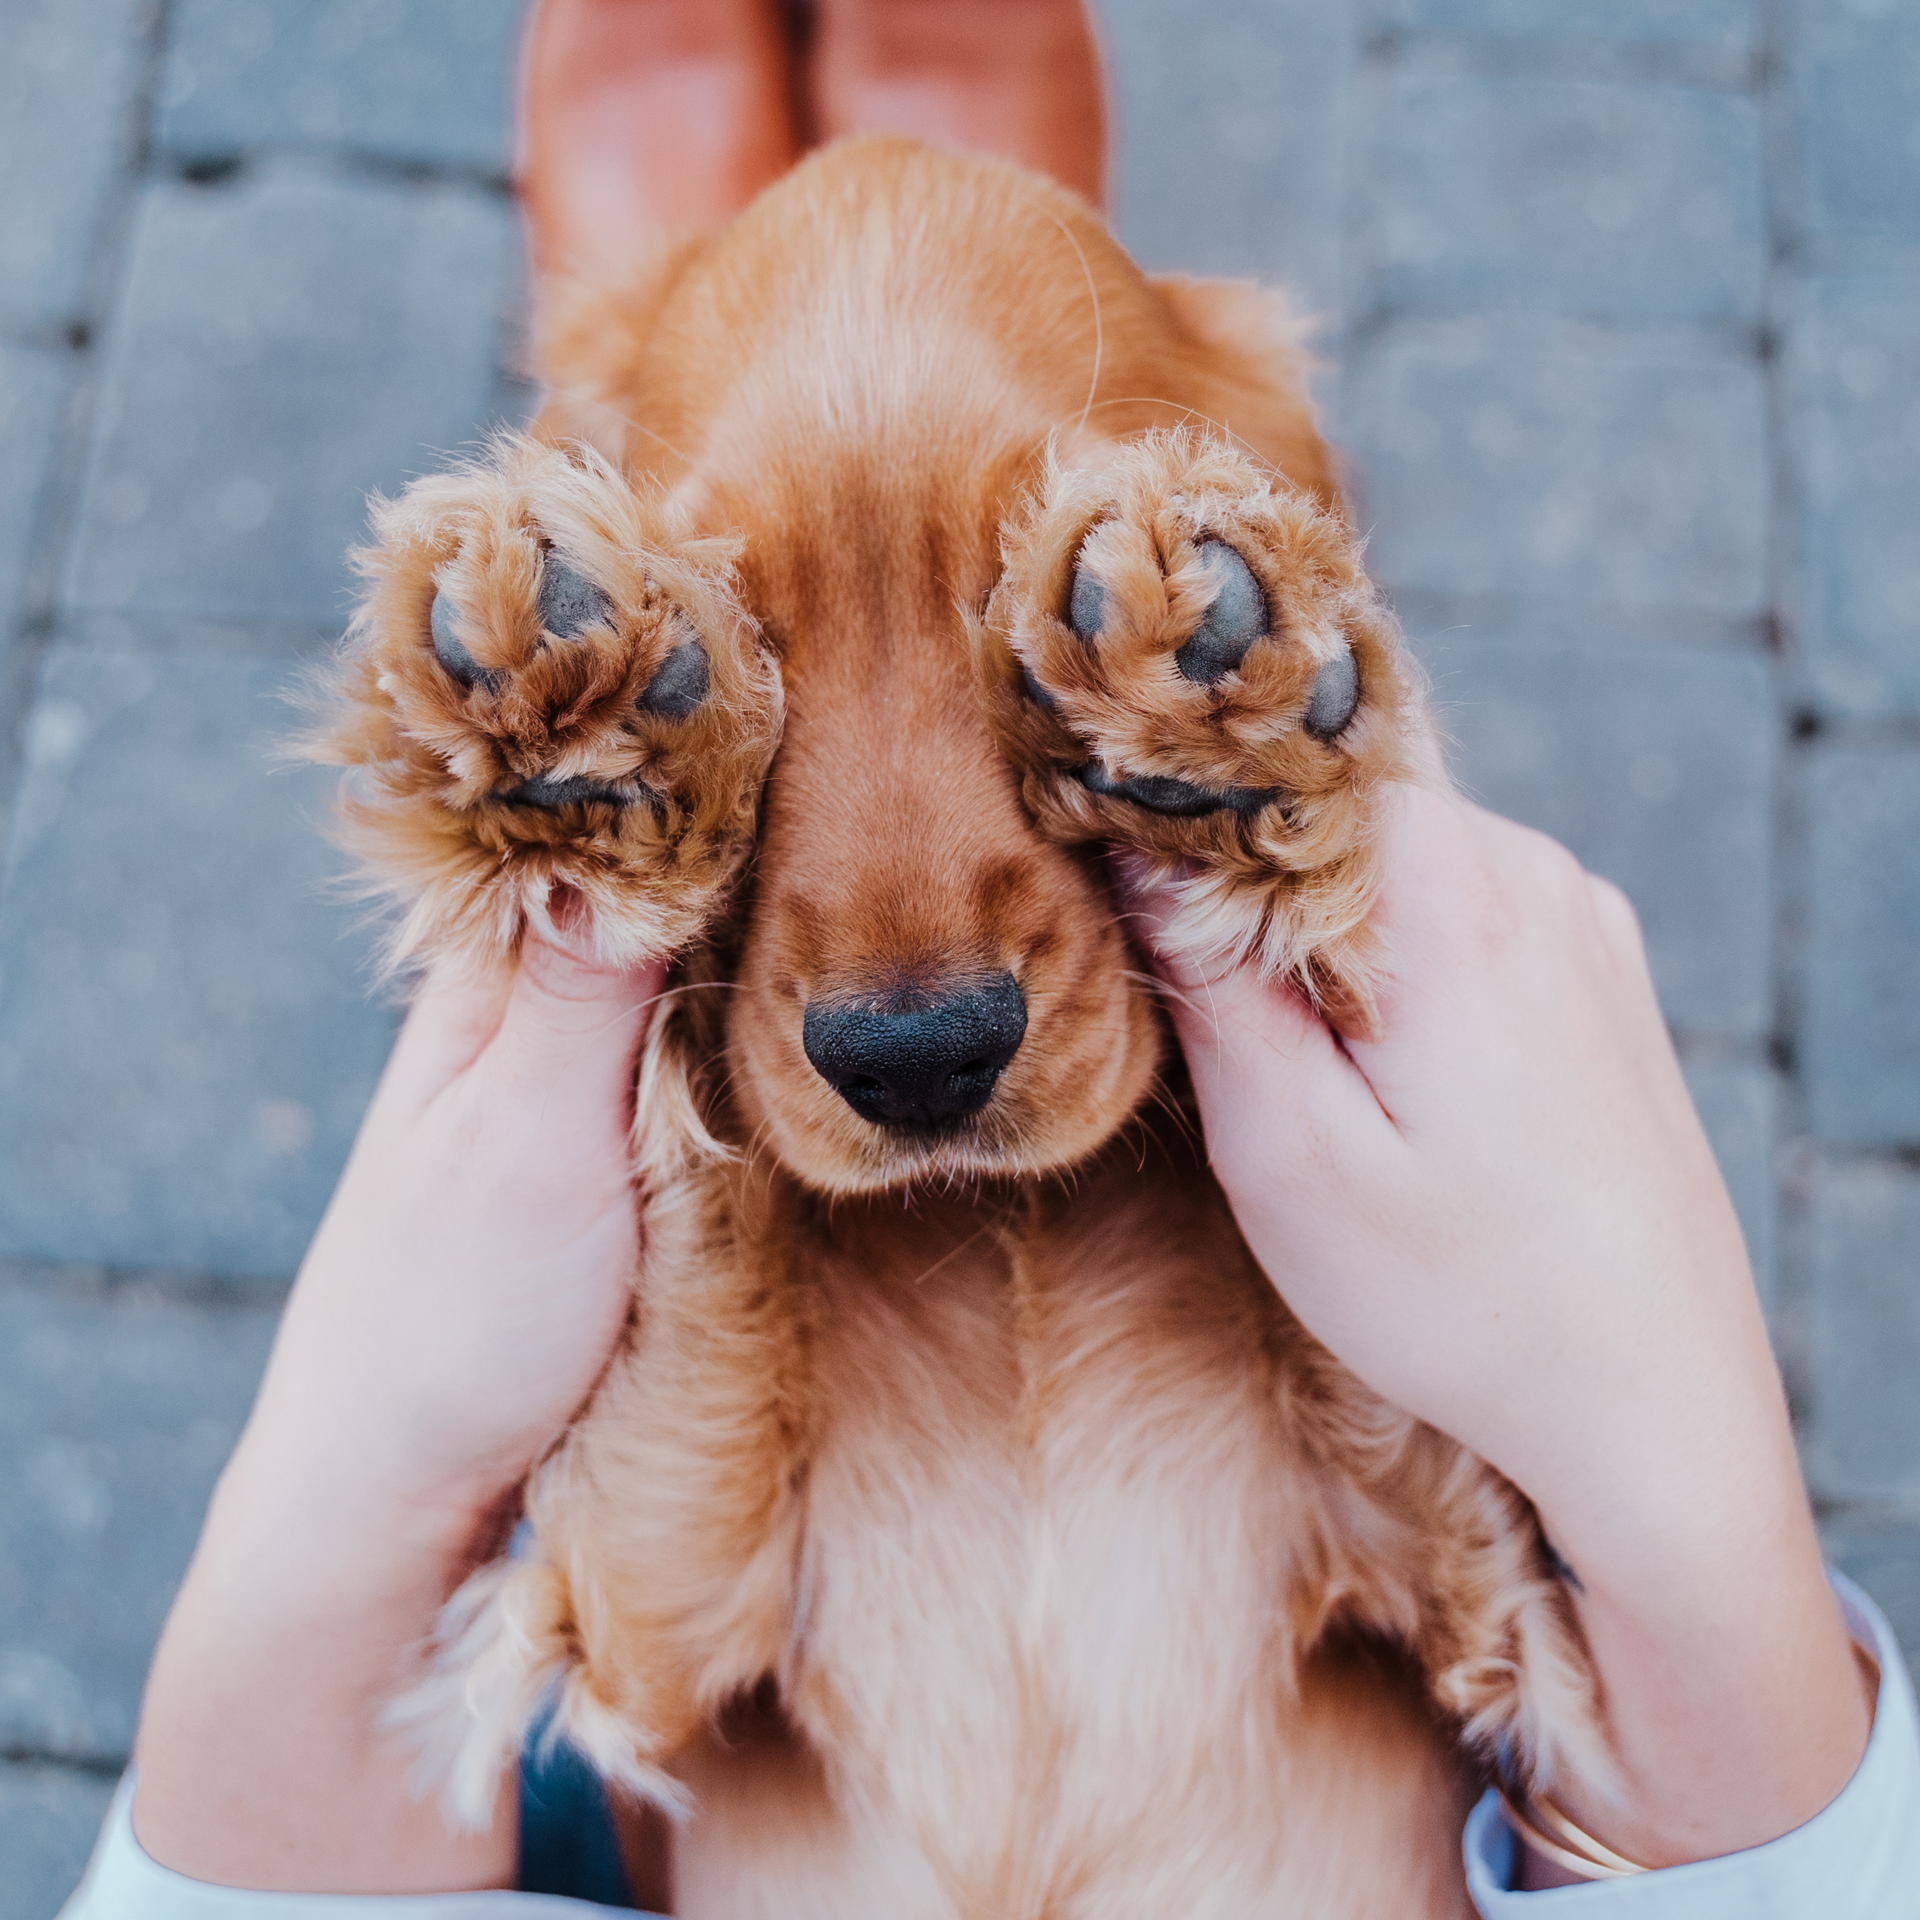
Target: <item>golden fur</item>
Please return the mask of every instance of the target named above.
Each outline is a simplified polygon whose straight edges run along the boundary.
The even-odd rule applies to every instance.
[[[567,887],[605,955],[679,955],[640,1068],[633,1150],[646,1242],[630,1327],[591,1403],[527,1489],[534,1552],[479,1573],[448,1610],[437,1678],[413,1700],[469,1815],[487,1806],[543,1688],[561,1683],[563,1726],[610,1778],[676,1813],[676,1911],[711,1916],[1463,1915],[1457,1827],[1477,1768],[1499,1747],[1522,1774],[1607,1768],[1590,1672],[1530,1508],[1496,1473],[1364,1388],[1303,1331],[1248,1254],[1208,1169],[1154,992],[1122,930],[1098,843],[1128,841],[1178,876],[1177,940],[1291,975],[1358,1020],[1370,1010],[1370,832],[1383,781],[1440,778],[1420,690],[1339,508],[1278,298],[1247,287],[1145,279],[1073,196],[1010,167],[870,140],[813,157],[721,233],[554,305],[541,336],[550,403],[532,432],[383,506],[323,752],[356,768],[347,820],[378,881],[406,899],[397,952],[503,958]],[[1029,1026],[989,1105],[964,1126],[922,1136],[864,1121],[807,1061],[805,1006],[1005,971],[1018,978]],[[1216,686],[1184,681],[1169,660],[1202,615],[1201,537],[1230,541],[1260,582],[1272,633]],[[1091,755],[1127,772],[1285,793],[1265,810],[1179,819],[1090,791],[1073,773]],[[603,585],[612,614],[574,641],[542,636],[536,586],[552,551]],[[634,710],[665,649],[692,632],[713,660],[713,692],[687,721]],[[657,801],[528,809],[500,796],[543,771],[636,783]],[[1331,741],[1301,725],[1316,672],[1345,643],[1359,665],[1360,709]],[[468,690],[441,668],[427,631],[437,589],[487,678]],[[1064,623],[1076,563],[1109,595],[1097,646]]]

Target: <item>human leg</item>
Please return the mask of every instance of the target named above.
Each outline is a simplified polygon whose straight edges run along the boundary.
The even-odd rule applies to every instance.
[[[858,133],[903,133],[956,149],[1005,156],[1052,176],[1101,206],[1105,202],[1107,129],[1100,59],[1091,22],[1082,0],[818,0],[807,66],[811,137],[822,141]]]
[[[539,0],[531,15],[523,51],[519,107],[518,176],[536,270],[546,274],[616,266],[654,242],[717,225],[739,210],[798,157],[784,10],[773,0]]]

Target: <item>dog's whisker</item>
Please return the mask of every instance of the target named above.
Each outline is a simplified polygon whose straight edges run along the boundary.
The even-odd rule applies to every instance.
[[[1202,1015],[1203,1011],[1190,995],[1155,975],[1128,969],[1123,976],[1144,986],[1161,998],[1175,1002],[1198,1015]]]
[[[1068,241],[1082,270],[1093,311],[1095,334],[1093,365],[1085,403],[1076,431],[1083,431],[1093,406],[1104,358],[1104,336],[1102,308],[1097,284],[1081,244],[1062,220],[1048,210],[1046,216]]]
[[[1178,416],[1183,424],[1197,422],[1207,427],[1227,442],[1252,458],[1259,459],[1258,450],[1234,431],[1230,425],[1196,408],[1176,403],[1157,395],[1141,394],[1100,400],[1093,410],[1132,405],[1145,405],[1161,407]]]

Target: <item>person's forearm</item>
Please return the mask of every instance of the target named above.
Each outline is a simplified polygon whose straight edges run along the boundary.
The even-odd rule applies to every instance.
[[[136,1836],[159,1862],[191,1877],[250,1889],[337,1892],[451,1891],[512,1885],[516,1836],[511,1794],[506,1791],[486,1832],[454,1833],[436,1798],[421,1798],[410,1778],[418,1753],[382,1721],[387,1707],[421,1672],[422,1648],[439,1608],[464,1571],[483,1523],[457,1509],[403,1502],[376,1484],[348,1485],[325,1459],[296,1457],[257,1421],[223,1477],[198,1551],[154,1660],[137,1747]]]
[[[1571,1571],[1570,1592],[1601,1684],[1606,1722],[1620,1770],[1617,1797],[1593,1780],[1556,1780],[1552,1797],[1583,1827],[1617,1851],[1650,1867],[1717,1856],[1772,1840],[1818,1813],[1846,1784],[1866,1747],[1868,1707],[1837,1602],[1828,1584],[1797,1463],[1787,1408],[1729,1207],[1707,1207],[1680,1249],[1690,1283],[1660,1288],[1666,1319],[1620,1349],[1610,1379],[1594,1364],[1560,1387],[1554,1412],[1527,1405],[1531,1387],[1515,1388],[1523,1419],[1489,1421],[1487,1439],[1502,1466],[1535,1500],[1552,1543]]]
[[[467,1890],[508,1884],[517,1841],[509,1781],[484,1833],[452,1833],[439,1802],[413,1790],[414,1747],[383,1723],[389,1705],[416,1681],[438,1612],[476,1558],[497,1547],[497,1510],[556,1439],[597,1379],[629,1310],[638,1243],[629,1144],[634,1056],[664,970],[601,968],[529,937],[511,975],[433,974],[410,1014],[291,1297],[252,1418],[221,1485],[151,1671],[137,1746],[136,1835],[161,1864],[195,1877],[251,1889],[352,1892]]]

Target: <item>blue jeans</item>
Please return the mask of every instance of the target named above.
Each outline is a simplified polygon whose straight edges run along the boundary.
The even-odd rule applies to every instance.
[[[517,1884],[522,1891],[569,1896],[619,1909],[634,1910],[625,1868],[605,1789],[591,1766],[565,1742],[543,1740],[549,1714],[541,1714],[531,1730],[521,1755],[519,1866]]]

